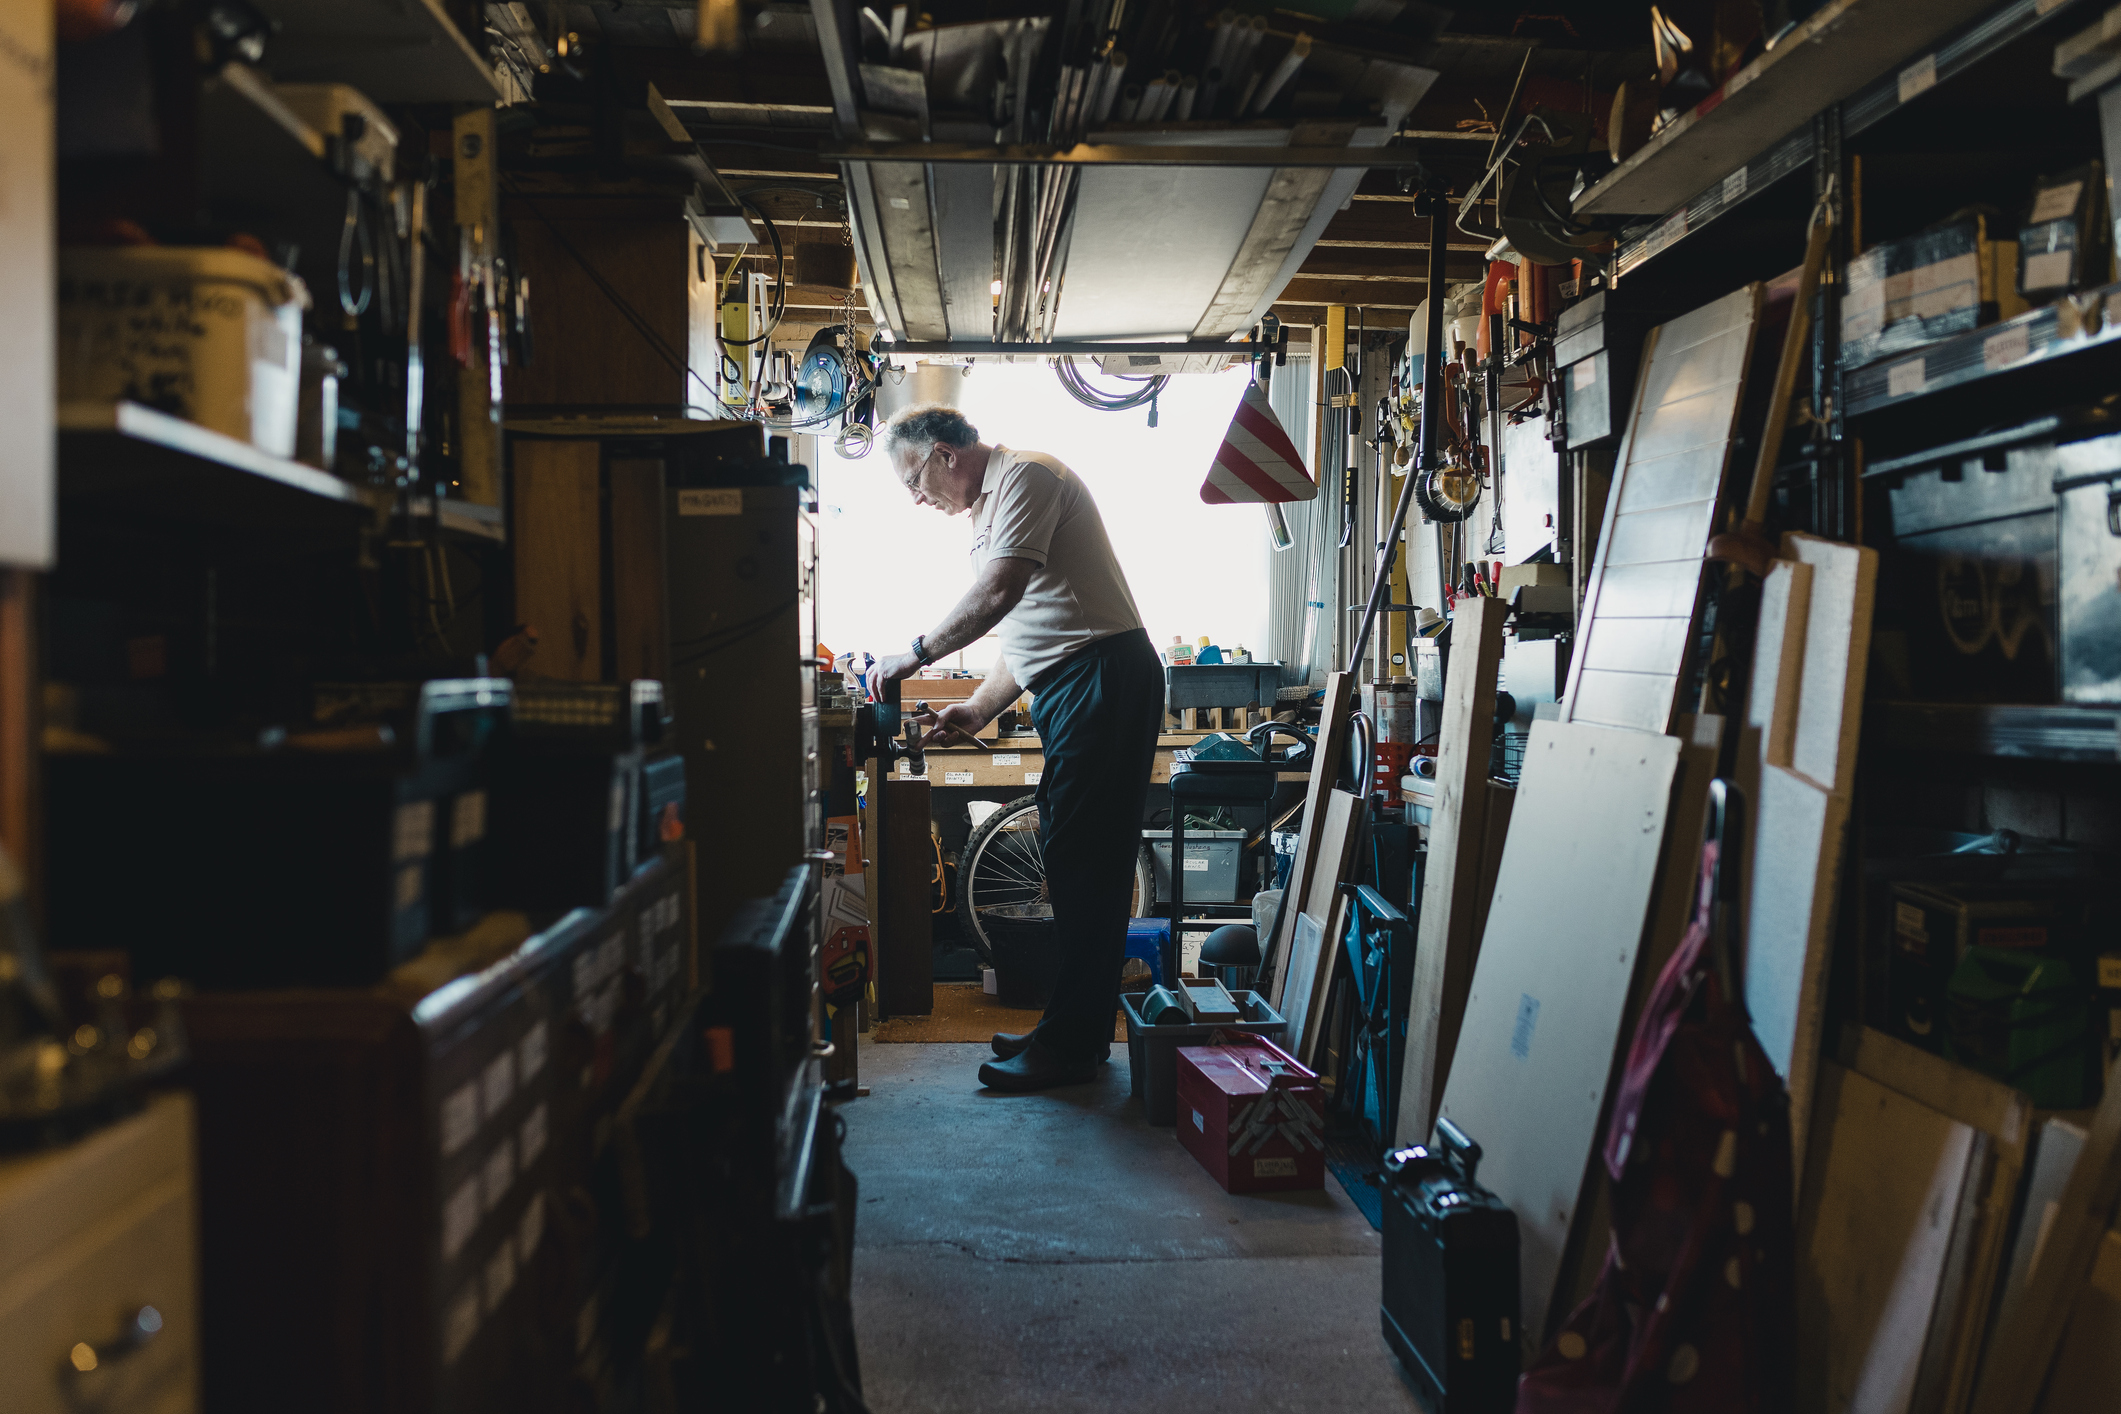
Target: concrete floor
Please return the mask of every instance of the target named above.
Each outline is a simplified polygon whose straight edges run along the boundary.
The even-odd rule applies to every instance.
[[[1380,1239],[1329,1174],[1322,1193],[1228,1196],[1165,1129],[1149,1129],[1131,1096],[1124,1047],[1093,1083],[1025,1096],[995,1095],[977,1086],[984,1045],[863,1044],[859,1070],[871,1094],[846,1107],[849,1163],[861,1183],[853,1297],[866,1401],[875,1414],[1210,1409],[1226,1414],[1254,1411],[1420,1410],[1379,1333]]]

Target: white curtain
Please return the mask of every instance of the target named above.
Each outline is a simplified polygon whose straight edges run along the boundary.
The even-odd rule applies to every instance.
[[[1332,657],[1332,618],[1328,608],[1333,601],[1333,580],[1337,571],[1338,502],[1323,491],[1318,499],[1282,506],[1293,542],[1289,549],[1272,554],[1269,561],[1268,654],[1284,663],[1284,683],[1320,683]],[[1273,372],[1268,401],[1295,445],[1305,454],[1307,468],[1316,480],[1318,467],[1311,465],[1313,408],[1310,359],[1293,357]]]

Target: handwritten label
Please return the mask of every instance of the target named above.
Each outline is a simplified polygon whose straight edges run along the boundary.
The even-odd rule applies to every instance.
[[[698,516],[741,515],[743,510],[743,493],[741,488],[679,490],[678,509],[680,515]]]
[[[1928,54],[1901,70],[1898,80],[1898,98],[1900,103],[1904,104],[1935,86],[1937,79],[1935,54]]]
[[[943,779],[945,785],[972,785],[974,781],[974,773],[970,771],[951,771],[945,770]]]
[[[1726,177],[1722,183],[1721,200],[1726,205],[1741,200],[1747,189],[1747,170],[1742,167]]]
[[[2028,256],[2025,262],[2024,289],[2028,292],[2048,289],[2065,288],[2072,283],[2075,251],[2071,250],[2058,250]]]
[[[1029,785],[1036,785],[1040,783],[1042,776],[1042,772],[1024,772],[1024,784]]]
[[[1023,763],[1021,753],[1009,752],[997,752],[992,755],[993,764],[999,766],[1019,766]]]
[[[2028,353],[2028,334],[2026,326],[2018,325],[2004,329],[1983,341],[1983,361],[1985,369],[1993,371],[2024,359]]]
[[[1537,1018],[1541,1005],[1540,1001],[1529,994],[1521,994],[1520,1003],[1518,1008],[1510,1042],[1510,1052],[1520,1060],[1528,1058]]]
[[[1887,371],[1888,395],[1896,398],[1921,393],[1926,389],[1925,359],[1917,358],[1896,365]]]
[[[2072,215],[2076,209],[2084,184],[2079,180],[2043,189],[2038,193],[2029,218],[2029,224],[2038,224]]]
[[[1259,1178],[1292,1177],[1296,1176],[1296,1161],[1293,1157],[1283,1156],[1281,1157],[1263,1157],[1254,1160],[1254,1177]]]

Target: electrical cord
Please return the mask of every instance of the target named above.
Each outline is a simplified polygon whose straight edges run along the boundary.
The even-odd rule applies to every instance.
[[[724,335],[721,341],[724,345],[753,346],[767,341],[779,326],[785,313],[788,286],[785,277],[785,252],[782,240],[774,223],[746,195],[738,194],[737,199],[741,206],[755,216],[765,225],[775,251],[775,269],[776,303],[770,314],[770,321],[766,329],[753,338],[733,339]]]
[[[1144,385],[1129,393],[1108,393],[1092,387],[1076,367],[1074,358],[1060,357],[1051,361],[1059,380],[1072,397],[1081,404],[1099,411],[1118,412],[1153,404],[1170,381],[1170,375],[1160,374],[1137,377],[1126,375],[1109,375],[1123,382]]]

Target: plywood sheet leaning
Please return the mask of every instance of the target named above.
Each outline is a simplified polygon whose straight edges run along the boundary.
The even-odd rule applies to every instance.
[[[1787,765],[1795,720],[1812,576],[1812,567],[1799,561],[1775,560],[1763,580],[1757,616],[1748,700],[1732,770],[1747,803],[1758,802],[1761,770],[1769,758]],[[1750,916],[1751,850],[1740,863],[1740,917]]]
[[[1662,733],[1671,728],[1679,677],[1698,617],[1705,551],[1720,502],[1761,304],[1762,287],[1755,283],[1657,328],[1646,339],[1637,389],[1582,610],[1582,631],[1562,715],[1564,720]]]
[[[2009,1264],[1996,1304],[1998,1328],[2007,1320],[2021,1298],[2032,1273],[2038,1252],[2053,1223],[2066,1183],[2089,1136],[2083,1127],[2058,1117],[2049,1117],[2041,1127],[2033,1155],[2017,1226],[2011,1237]]]
[[[1292,946],[1288,970],[1287,1006],[1282,1010],[1290,1024],[1290,1049],[1308,1065],[1340,941],[1338,903],[1340,881],[1346,876],[1363,823],[1364,803],[1350,792],[1334,790],[1329,793],[1315,851],[1316,866],[1302,901],[1303,911],[1323,925],[1322,942],[1306,959]]]
[[[2071,1171],[2020,1300],[2005,1315],[1993,1335],[1980,1376],[1973,1414],[2029,1414],[2052,1365],[2064,1326],[2094,1264],[2121,1197],[2121,1061],[2108,1070],[2101,1102],[2093,1115],[2089,1135]]]
[[[2005,1084],[1874,1030],[1852,1024],[1843,1028],[1840,1051],[1842,1065],[1979,1132],[1988,1139],[1988,1161],[1969,1186],[1963,1211],[1967,1216],[1958,1229],[1923,1354],[1912,1403],[1915,1410],[1959,1414],[1968,1404],[2002,1264],[2020,1177],[2026,1167],[2033,1109],[2029,1096]]]
[[[1286,1014],[1285,1002],[1289,977],[1288,957],[1299,905],[1304,902],[1317,858],[1317,841],[1325,820],[1327,796],[1333,791],[1347,748],[1355,679],[1348,673],[1329,673],[1326,680],[1301,829],[1289,883],[1292,907],[1284,910],[1282,922],[1273,942],[1270,960],[1272,976],[1269,986],[1273,1003]]]
[[[1484,1148],[1481,1179],[1516,1211],[1520,1225],[1521,1285],[1527,1340],[1540,1340],[1565,1245],[1594,1147],[1662,848],[1680,744],[1676,738],[1572,723],[1535,721],[1528,741],[1509,832],[1441,1111]]]
[[[1783,1077],[1790,1095],[1793,1160],[1801,1191],[1807,1171],[1804,1161],[1817,1060],[1823,1048],[1824,989],[1854,771],[1875,591],[1876,551],[1791,533],[1783,538],[1783,555],[1809,572],[1789,571],[1785,589],[1774,570],[1765,594],[1754,668],[1758,688],[1748,707],[1749,720],[1765,715],[1759,776],[1754,789],[1748,880],[1774,880],[1773,888],[1751,888],[1747,901],[1745,994],[1762,1047]],[[1801,647],[1790,642],[1801,622]]]
[[[1447,1079],[1478,951],[1497,862],[1486,858],[1489,766],[1506,605],[1493,598],[1463,600],[1454,614],[1445,697],[1438,729],[1437,781],[1418,925],[1397,1136],[1400,1145],[1428,1142],[1437,1105]],[[1484,894],[1481,884],[1484,871],[1492,885]]]
[[[1908,1414],[1965,1190],[1987,1140],[1977,1130],[1853,1071],[1828,1062],[1819,1081],[1820,1141],[1805,1188],[1798,1228],[1798,1408],[1820,1414]]]

